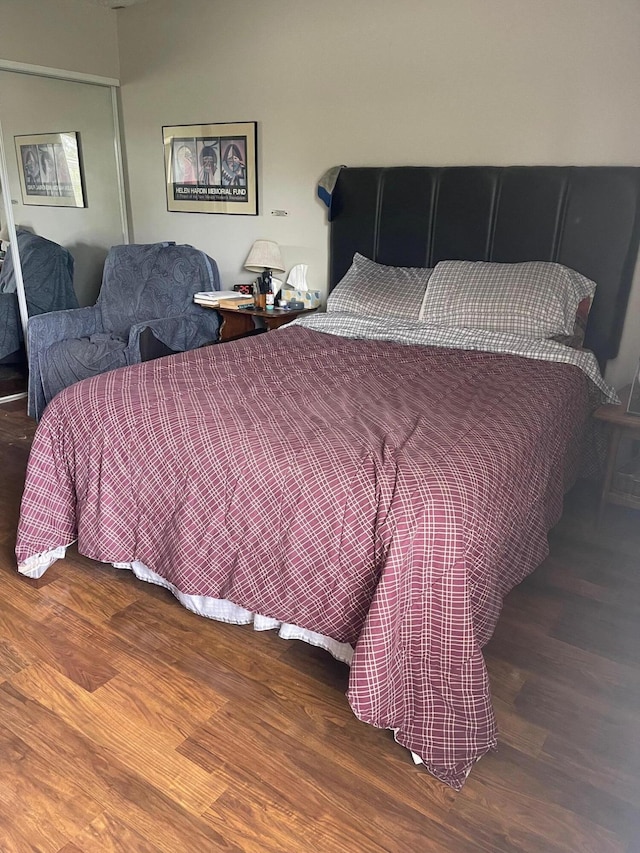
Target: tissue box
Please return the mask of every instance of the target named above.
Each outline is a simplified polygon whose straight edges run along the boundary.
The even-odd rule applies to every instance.
[[[321,302],[321,294],[319,290],[306,290],[288,289],[288,288],[282,291],[282,296],[288,301],[295,300],[303,303],[305,309],[311,309],[319,307]]]

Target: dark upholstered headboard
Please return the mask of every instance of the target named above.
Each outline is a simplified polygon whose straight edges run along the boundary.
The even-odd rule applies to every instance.
[[[557,261],[582,273],[598,284],[584,344],[594,351],[602,366],[617,355],[637,253],[640,230],[640,167],[488,167],[341,168],[331,199],[330,266],[330,290],[349,268],[355,251],[386,265],[428,267],[447,259],[486,260],[511,263],[532,260]]]

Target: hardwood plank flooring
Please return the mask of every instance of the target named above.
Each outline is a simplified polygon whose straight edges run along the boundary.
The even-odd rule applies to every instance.
[[[167,591],[138,581],[129,573],[85,559],[73,549],[37,582],[17,574],[13,550],[21,493],[34,424],[26,417],[24,400],[0,406],[0,852],[122,853],[307,853],[461,853],[517,851],[532,853],[635,853],[640,850],[640,512],[611,506],[601,530],[594,530],[595,493],[583,483],[569,495],[563,519],[551,534],[551,554],[534,574],[508,596],[497,630],[485,650],[500,733],[500,748],[476,764],[462,792],[456,794],[415,765],[390,734],[359,723],[344,698],[349,670],[322,651],[263,632],[211,622],[184,610]]]

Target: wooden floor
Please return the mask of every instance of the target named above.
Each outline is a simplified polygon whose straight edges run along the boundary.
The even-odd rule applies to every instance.
[[[21,402],[0,406],[0,582],[0,850],[101,853],[117,851],[296,853],[396,853],[526,851],[598,853],[640,850],[640,513],[613,508],[600,535],[593,530],[593,496],[583,488],[570,496],[565,517],[552,536],[551,557],[507,599],[497,630],[486,651],[500,730],[500,748],[477,764],[458,795],[415,766],[389,733],[366,726],[353,718],[344,696],[348,671],[323,652],[272,635],[211,622],[186,612],[167,592],[135,580],[129,573],[89,561],[72,552],[36,583],[16,574],[13,551],[19,501],[33,427]]]

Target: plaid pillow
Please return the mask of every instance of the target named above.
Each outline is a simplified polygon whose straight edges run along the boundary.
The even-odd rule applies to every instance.
[[[586,297],[580,301],[577,309],[574,323],[573,334],[569,335],[561,335],[553,336],[552,340],[580,350],[583,347],[587,324],[592,302],[592,297]]]
[[[437,264],[429,281],[420,312],[420,320],[455,327],[482,329],[510,333],[532,338],[541,339],[559,335],[573,335],[578,305],[586,297],[593,297],[596,284],[573,270],[560,264],[538,261],[510,264],[467,261],[444,261]]]
[[[426,286],[432,271],[427,268],[396,267],[379,264],[357,253],[355,253],[351,267],[329,295],[327,302],[327,312],[345,312],[369,316],[392,317],[407,320],[418,320]]]

